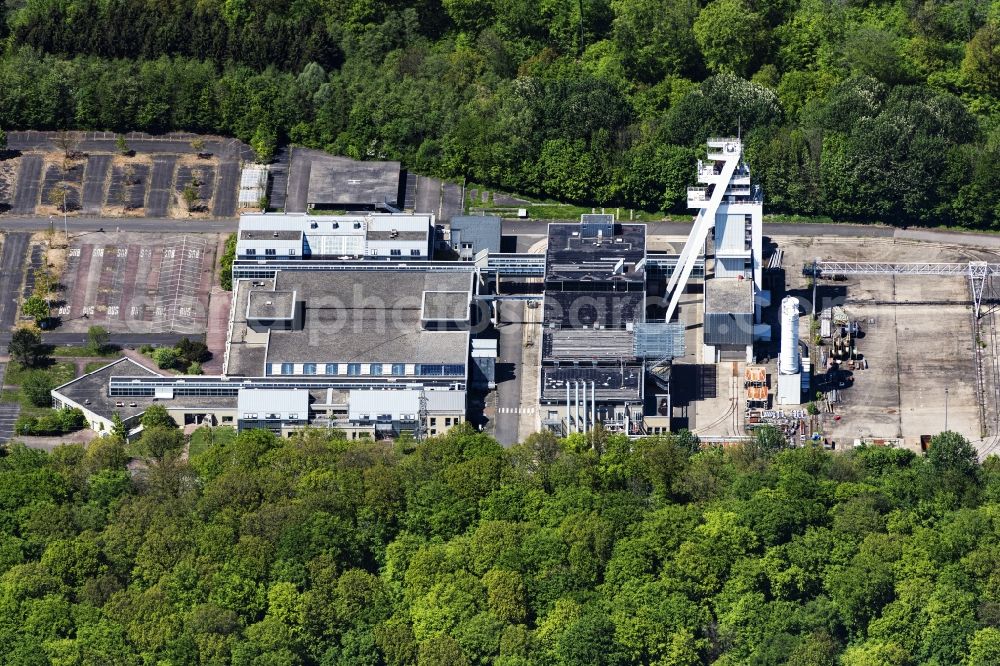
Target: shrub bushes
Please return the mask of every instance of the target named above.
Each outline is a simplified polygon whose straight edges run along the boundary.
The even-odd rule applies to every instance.
[[[87,425],[86,418],[81,410],[69,407],[56,410],[51,410],[39,417],[23,414],[15,421],[15,433],[19,435],[61,435],[79,430]]]

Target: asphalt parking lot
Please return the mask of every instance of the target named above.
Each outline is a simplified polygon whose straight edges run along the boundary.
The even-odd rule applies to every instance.
[[[149,191],[147,196],[146,211],[147,215],[159,217],[166,215],[170,206],[172,195],[174,175],[176,168],[177,158],[172,156],[159,155],[153,157],[153,165],[150,175]]]
[[[5,331],[10,329],[17,320],[18,308],[17,297],[24,273],[26,255],[30,233],[7,233],[0,254],[0,330]]]
[[[11,214],[33,214],[39,201],[39,197],[43,163],[41,155],[23,155],[21,159],[11,207]]]
[[[215,190],[214,204],[212,210],[212,214],[217,217],[231,217],[237,215],[238,193],[240,174],[240,167],[238,159],[234,157],[220,158],[218,169],[218,186]]]
[[[68,250],[67,263],[63,276],[66,298],[55,310],[62,323],[59,330],[66,333],[85,332],[91,325],[102,325],[113,333],[156,333],[175,332],[197,334],[204,333],[207,327],[209,296],[214,278],[218,237],[213,234],[157,234],[123,233],[87,233],[73,239]]]
[[[82,193],[82,211],[86,214],[100,214],[105,198],[105,185],[112,162],[112,155],[92,155],[88,157],[84,177]]]
[[[187,212],[175,197],[190,180],[187,169],[200,168],[205,173],[199,191],[202,206],[215,217],[234,217],[237,213],[241,162],[254,162],[253,150],[238,140],[185,134],[154,136],[138,133],[125,135],[130,155],[122,155],[116,144],[116,134],[105,132],[75,133],[70,150],[79,155],[71,160],[72,168],[65,172],[61,164],[64,147],[59,145],[58,133],[26,131],[13,131],[8,134],[8,148],[23,154],[6,162],[16,165],[16,182],[11,177],[10,214],[15,215],[34,215],[40,206],[51,206],[51,192],[63,183],[68,183],[68,209],[81,211],[85,215],[106,215],[139,214],[155,218],[171,215],[185,217]],[[204,165],[184,164],[184,158],[191,159],[195,151],[191,144],[194,139],[203,140]]]

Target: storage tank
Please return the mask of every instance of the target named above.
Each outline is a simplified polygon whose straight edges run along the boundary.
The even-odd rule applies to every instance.
[[[780,374],[796,374],[799,370],[799,319],[798,298],[789,296],[782,299],[781,310],[781,332],[779,366]]]

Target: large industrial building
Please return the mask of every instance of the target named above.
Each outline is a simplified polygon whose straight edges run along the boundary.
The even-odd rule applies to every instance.
[[[683,350],[683,331],[676,325],[647,319],[646,225],[617,223],[611,215],[584,215],[580,223],[555,223],[549,225],[544,284],[543,335],[539,391],[543,426],[562,432],[586,432],[600,422],[607,430],[635,435],[670,431],[669,361]]]
[[[433,215],[370,212],[357,214],[244,214],[240,221],[233,272],[233,297],[221,376],[170,377],[131,362],[115,364],[55,389],[56,404],[81,407],[95,429],[108,429],[115,411],[134,426],[148,404],[161,403],[183,424],[230,424],[237,428],[268,428],[284,435],[306,425],[335,425],[352,437],[433,436],[466,419],[467,391],[495,389],[499,344],[495,329],[483,334],[504,300],[522,300],[540,314],[537,367],[537,424],[563,434],[591,431],[596,426],[631,436],[666,433],[672,428],[674,361],[686,355],[685,326],[701,323],[691,335],[697,364],[754,360],[754,343],[770,338],[770,327],[762,323],[762,310],[770,301],[762,282],[762,193],[751,181],[739,139],[710,139],[707,158],[696,165],[700,187],[688,189],[689,205],[699,211],[680,256],[647,252],[646,224],[623,223],[606,214],[583,215],[578,223],[549,223],[545,254],[501,252],[501,223],[497,217],[456,216],[440,236]],[[810,372],[795,343],[783,342],[777,402],[796,405]],[[675,315],[689,278],[703,279],[703,295],[679,322]],[[432,261],[437,241],[459,261]],[[788,328],[799,311],[787,307]]]
[[[464,421],[471,370],[471,333],[480,319],[474,304],[474,272],[471,266],[452,272],[425,270],[278,270],[271,279],[240,279],[236,281],[223,372],[220,376],[164,376],[130,361],[118,362],[53,390],[55,404],[81,408],[94,429],[108,431],[115,411],[131,426],[136,426],[149,404],[163,404],[179,424],[231,425],[238,428],[267,428],[284,435],[306,425],[335,426],[352,438],[394,436],[407,432],[419,437],[437,435]]]
[[[279,271],[273,279],[236,281],[224,371],[229,376],[335,376],[356,381],[406,381],[411,378],[432,377],[465,383],[472,313],[473,271],[452,273],[385,271]]]
[[[314,215],[302,213],[282,214],[243,214],[240,219],[236,251],[238,259],[265,261],[311,259],[427,261],[432,257],[435,231],[434,214],[402,214],[374,213],[354,215]]]

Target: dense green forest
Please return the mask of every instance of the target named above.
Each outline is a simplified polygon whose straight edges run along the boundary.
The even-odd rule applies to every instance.
[[[1000,0],[392,0],[10,0],[0,25],[0,126],[7,128],[68,128],[163,131],[174,129],[230,134],[251,142],[265,155],[286,140],[361,158],[397,158],[416,171],[577,202],[682,212],[697,152],[706,136],[743,130],[748,140],[748,159],[764,186],[768,211],[905,224],[948,224],[990,229],[1000,225],[1000,174]]]
[[[1000,662],[1000,459],[978,465],[970,444],[952,432],[934,438],[928,457],[900,449],[865,448],[834,455],[815,448],[781,449],[767,429],[743,449],[702,449],[688,432],[631,443],[618,435],[535,436],[509,451],[465,425],[424,443],[349,442],[320,430],[280,441],[267,432],[202,431],[188,461],[181,454],[184,437],[165,420],[147,421],[143,438],[128,451],[115,436],[48,454],[14,445],[0,459],[0,663],[7,665],[255,664],[585,666],[735,664],[813,666],[995,665]],[[140,455],[142,464],[125,468],[128,454]]]

